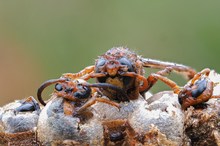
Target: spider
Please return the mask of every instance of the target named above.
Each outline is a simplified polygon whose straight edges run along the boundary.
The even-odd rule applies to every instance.
[[[59,78],[61,79],[52,79],[47,81],[42,84],[38,90],[37,95],[38,99],[41,104],[45,106],[46,104],[42,98],[41,94],[45,88],[52,84],[55,84],[55,89],[54,94],[53,92],[54,97],[61,97],[65,99],[64,104],[64,111],[65,115],[70,115],[79,114],[84,111],[89,107],[97,102],[102,102],[108,104],[109,104],[118,108],[120,107],[119,104],[104,98],[99,98],[100,94],[99,88],[109,88],[118,92],[122,94],[122,96],[126,96],[126,95],[121,88],[105,83],[100,83],[90,84],[85,81],[81,79],[70,80],[63,78]],[[73,101],[74,103],[73,105],[71,102],[68,101]]]
[[[81,71],[77,73],[69,73],[63,74],[63,77],[73,79],[77,78],[81,78],[87,80],[91,78],[96,78],[97,83],[108,83],[114,85],[123,89],[128,96],[123,97],[118,94],[116,90],[108,89],[102,89],[103,94],[110,98],[110,99],[118,102],[122,101],[126,101],[133,100],[138,98],[140,93],[143,95],[157,82],[157,78],[154,77],[154,74],[150,74],[146,79],[144,76],[144,67],[149,68],[163,69],[155,73],[164,76],[168,74],[166,68],[172,68],[172,70],[181,73],[191,79],[196,73],[196,71],[190,67],[184,65],[156,60],[145,58],[139,56],[128,48],[121,47],[117,47],[109,50],[104,54],[98,57],[99,58],[95,61],[95,65],[89,66],[85,68]]]
[[[178,98],[179,102],[184,110],[191,106],[198,107],[203,107],[207,101],[212,98],[220,98],[220,95],[213,95],[213,90],[215,85],[209,78],[210,69],[206,68],[199,72],[193,77],[191,81],[190,81],[183,87],[179,87],[176,83],[169,79],[163,76],[156,74],[153,75],[158,79],[162,81],[166,84],[171,87],[175,94],[178,94]]]

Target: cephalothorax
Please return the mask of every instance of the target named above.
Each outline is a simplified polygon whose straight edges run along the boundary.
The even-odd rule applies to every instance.
[[[90,84],[85,81],[81,79],[71,80],[61,78],[59,79],[55,79],[49,80],[43,83],[38,90],[38,99],[42,105],[47,105],[44,101],[41,96],[42,93],[45,88],[52,84],[55,84],[55,88],[54,93],[53,92],[54,97],[61,97],[65,99],[64,106],[64,113],[67,115],[71,115],[78,114],[86,109],[97,101],[106,103],[116,107],[119,108],[119,105],[116,103],[107,99],[103,98],[100,97],[99,88],[109,88],[126,95],[122,90],[122,89],[112,85],[104,83],[105,84]]]
[[[146,79],[144,76],[144,67],[149,68],[164,69],[156,73],[160,75],[165,75],[170,72],[167,72],[166,68],[171,68],[171,71],[176,71],[181,73],[185,75],[189,78],[191,78],[197,73],[192,68],[179,64],[144,58],[131,51],[127,48],[121,47],[117,47],[109,50],[103,55],[99,56],[95,63],[95,65],[87,67],[78,73],[67,73],[62,76],[64,77],[73,79],[78,78],[82,78],[86,80],[92,78],[96,78],[98,83],[108,83],[117,86],[121,88],[127,93],[128,99],[119,95],[116,91],[109,89],[104,89],[102,92],[110,98],[119,102],[122,101],[127,101],[137,99],[140,93],[142,94],[149,90],[153,86],[157,80],[154,76],[154,74],[150,74]]]
[[[186,109],[191,106],[198,107],[202,107],[198,105],[204,105],[204,101],[205,102],[212,98],[220,98],[220,95],[213,95],[213,90],[215,85],[209,78],[210,69],[206,68],[207,69],[204,69],[200,72],[195,75],[184,87],[179,87],[176,83],[169,79],[163,76],[154,74],[156,78],[162,81],[166,84],[171,87],[174,92],[174,93],[178,94],[178,99],[183,109]]]

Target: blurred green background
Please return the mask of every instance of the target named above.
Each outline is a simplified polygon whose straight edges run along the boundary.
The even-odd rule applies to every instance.
[[[87,1],[83,0],[77,1],[72,0],[58,1],[53,0],[39,1],[19,0],[21,1],[0,1],[0,101],[0,106],[15,99],[21,99],[30,95],[36,96],[36,91],[42,82],[48,79],[57,78],[63,73],[70,72],[77,72],[89,65],[93,64],[98,55],[101,55],[114,46],[126,46],[132,49],[142,56],[166,61],[170,61],[185,64],[193,67],[198,71],[206,67],[208,67],[220,72],[219,60],[220,46],[220,1],[148,1],[144,0],[136,1],[123,0],[119,1]],[[161,83],[154,86],[152,90],[154,93],[168,88]],[[175,80],[182,86],[185,82],[180,76],[174,76]],[[48,95],[52,90],[46,92],[45,96],[49,97]]]

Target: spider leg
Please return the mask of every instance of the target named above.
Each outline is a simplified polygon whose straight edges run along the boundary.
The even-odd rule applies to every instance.
[[[87,80],[91,78],[97,78],[102,77],[106,77],[106,74],[102,73],[97,73],[91,72],[91,73],[82,77],[82,79]]]
[[[159,69],[164,69],[168,67],[172,67],[173,70],[182,74],[185,76],[186,76],[191,79],[192,78],[193,78],[196,73],[196,71],[192,68],[191,67],[180,64],[178,64],[170,62],[166,62],[152,59],[146,58],[142,58],[140,59],[141,61],[143,66],[146,67],[154,68]]]
[[[147,88],[148,86],[148,81],[145,77],[134,72],[126,72],[121,74],[122,76],[126,76],[136,78],[140,81],[142,81],[142,84],[139,89],[139,92],[141,92]]]
[[[206,68],[204,69],[200,72],[195,75],[191,81],[191,84],[194,84],[196,80],[197,80],[203,75],[209,76],[210,70],[209,68]]]
[[[89,83],[83,85],[89,87],[94,87],[106,89],[111,89],[116,91],[124,98],[119,100],[123,101],[129,101],[129,98],[122,88],[115,86],[111,84],[105,83],[98,83],[88,84]]]
[[[174,92],[175,93],[179,94],[178,93],[180,92],[180,88],[176,83],[169,79],[165,77],[163,76],[165,76],[171,72],[172,71],[172,67],[168,67],[162,70],[157,72],[158,73],[153,73],[148,76],[147,81],[147,86],[145,86],[142,88],[141,88],[140,92],[143,93],[149,90],[150,90],[150,89],[158,80],[158,79],[162,81],[170,87]]]
[[[73,105],[69,102],[66,100],[64,100],[63,105],[64,114],[70,116],[72,116],[73,113],[75,108],[74,109],[74,105]]]
[[[175,94],[178,94],[180,92],[180,88],[175,82],[171,80],[166,77],[163,76],[159,74],[153,74],[155,73],[151,74],[150,78],[155,78],[153,79],[157,78],[156,79],[161,81],[165,83],[167,85],[173,90]]]
[[[111,101],[107,99],[101,98],[97,98],[95,94],[91,99],[86,102],[83,106],[76,110],[78,111],[75,111],[79,114],[80,113],[97,102],[102,102],[110,105],[113,106],[117,107],[119,110],[120,106],[118,103]]]
[[[204,75],[208,76],[211,70],[208,68],[203,69],[200,73],[203,74],[206,74]]]
[[[210,98],[220,98],[220,95],[214,95]]]
[[[82,77],[88,74],[89,74],[94,71],[95,66],[93,65],[94,66],[89,66],[80,71],[81,72],[75,73],[66,73],[62,75],[62,77],[67,78],[74,79]]]
[[[56,92],[56,90],[54,94],[58,97],[62,97],[71,101],[76,101],[76,98],[71,94],[65,93],[67,92],[62,91]]]

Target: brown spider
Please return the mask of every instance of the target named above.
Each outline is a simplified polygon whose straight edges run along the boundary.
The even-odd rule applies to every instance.
[[[107,99],[101,98],[99,98],[100,94],[98,88],[109,88],[118,92],[122,94],[122,96],[126,96],[126,94],[119,88],[110,84],[104,83],[102,83],[90,84],[85,81],[81,79],[71,80],[61,78],[59,79],[55,79],[49,80],[43,83],[38,90],[37,95],[39,100],[41,104],[45,106],[46,104],[42,98],[41,94],[45,88],[52,84],[56,84],[55,86],[55,90],[53,94],[56,97],[61,97],[65,99],[64,104],[64,111],[65,115],[70,115],[79,114],[89,107],[97,102],[101,102],[109,104],[118,108],[119,108],[119,104],[116,103]],[[71,103],[67,101],[73,101],[74,103],[75,104],[71,104]]]
[[[162,81],[166,84],[171,87],[174,92],[174,93],[178,94],[178,98],[179,102],[184,110],[191,106],[198,107],[202,107],[200,106],[205,104],[203,103],[207,101],[211,98],[220,98],[220,95],[213,95],[213,90],[215,85],[209,78],[210,69],[206,68],[207,69],[204,69],[200,72],[195,75],[192,79],[192,80],[187,83],[184,87],[179,87],[176,83],[169,79],[163,76],[156,74],[153,75],[158,79]]]
[[[95,65],[87,67],[81,71],[77,73],[69,73],[63,74],[63,78],[72,78],[70,79],[81,78],[87,80],[91,78],[96,78],[98,83],[108,83],[117,86],[121,88],[125,91],[128,96],[128,98],[120,96],[116,91],[109,89],[105,89],[101,92],[105,95],[111,99],[118,101],[118,102],[123,101],[127,101],[137,99],[139,95],[139,93],[143,94],[149,90],[156,82],[158,80],[154,76],[154,74],[150,74],[146,79],[144,76],[144,71],[143,67],[161,69],[170,68],[174,71],[185,74],[188,78],[192,78],[196,73],[193,69],[187,66],[179,64],[144,58],[131,51],[127,48],[120,47],[116,47],[109,50],[103,55],[99,56],[95,63]],[[167,70],[162,70],[156,73],[157,74],[161,75],[165,75],[168,73]]]

